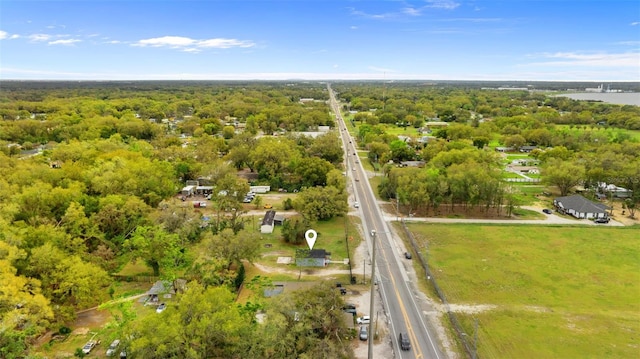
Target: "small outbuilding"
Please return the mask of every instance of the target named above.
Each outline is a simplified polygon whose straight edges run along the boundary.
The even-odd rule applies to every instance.
[[[608,216],[607,211],[611,208],[603,204],[591,201],[580,195],[574,195],[570,196],[560,197],[554,199],[554,205],[559,213],[569,214],[579,219],[588,218],[586,219],[605,218]]]

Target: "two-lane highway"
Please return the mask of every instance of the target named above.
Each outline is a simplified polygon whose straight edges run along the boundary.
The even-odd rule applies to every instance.
[[[360,205],[359,209],[363,226],[369,242],[376,240],[376,260],[375,269],[378,282],[377,288],[382,298],[385,311],[391,320],[389,324],[391,340],[397,358],[446,358],[440,349],[436,335],[429,331],[426,319],[413,291],[417,290],[411,284],[402,261],[407,261],[397,246],[391,229],[384,219],[357,153],[355,139],[351,138],[341,114],[335,95],[329,84],[327,87],[330,95],[330,104],[335,114],[345,153],[347,172],[352,178],[353,194]],[[411,343],[411,349],[407,351],[400,350],[398,338],[400,332],[407,333]],[[370,313],[373,321],[375,313]],[[368,244],[371,252],[372,243]],[[371,235],[373,229],[375,235]]]

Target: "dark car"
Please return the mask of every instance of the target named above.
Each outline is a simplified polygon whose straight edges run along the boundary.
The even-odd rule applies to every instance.
[[[412,257],[411,253],[407,252],[405,252],[404,255],[406,259],[412,259]]]
[[[346,303],[342,309],[344,312],[349,313],[355,316],[357,314],[356,307],[355,305],[350,303]]]
[[[409,338],[407,333],[400,333],[399,336],[399,344],[401,349],[405,351],[407,351],[411,349],[411,346]]]
[[[552,211],[549,209],[543,209],[542,212],[546,214],[552,214]]]
[[[600,217],[602,218],[598,218],[593,221],[596,223],[609,223],[610,219],[607,217]]]

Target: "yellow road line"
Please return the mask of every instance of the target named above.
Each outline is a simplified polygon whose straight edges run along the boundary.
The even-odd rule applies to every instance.
[[[391,280],[393,284],[394,290],[400,306],[401,312],[406,323],[407,327],[407,331],[409,336],[414,344],[412,347],[414,348],[414,353],[416,353],[416,358],[421,358],[423,357],[420,346],[417,344],[419,343],[410,322],[406,309],[398,291],[396,288],[396,283],[394,277],[390,275]],[[390,274],[391,270],[389,266],[389,262],[384,252],[381,251],[385,259],[385,263]],[[411,295],[411,293],[408,294]]]
[[[380,246],[379,250],[385,260],[385,264],[387,268],[389,275],[393,285],[395,294],[397,298],[401,311],[403,317],[405,321],[407,328],[407,332],[411,340],[414,344],[411,346],[414,348],[415,358],[422,358],[423,356],[420,346],[417,344],[419,343],[410,322],[406,309],[398,291],[396,287],[396,283],[391,271],[389,264],[389,260],[384,252]],[[365,195],[366,206],[370,213],[373,213],[371,209],[371,205],[369,202],[369,197]],[[379,233],[376,225],[374,222],[373,226],[377,233]],[[383,245],[380,241],[378,245]],[[372,278],[372,282],[376,279]],[[365,233],[366,236],[370,234]],[[391,340],[398,340],[395,338]],[[411,295],[411,292],[408,293]]]

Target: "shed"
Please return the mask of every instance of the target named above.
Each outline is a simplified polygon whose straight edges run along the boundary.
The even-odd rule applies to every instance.
[[[329,262],[330,257],[330,253],[323,249],[305,250],[307,249],[298,249],[296,252],[296,266],[313,267],[322,267],[326,266]]]
[[[184,196],[191,196],[194,194],[196,186],[190,185],[188,186],[184,186],[181,192],[181,194]]]
[[[611,208],[601,203],[593,202],[580,195],[573,195],[571,196],[559,197],[554,199],[554,205],[558,212],[571,215],[580,219],[585,218],[589,219],[594,218],[606,218],[608,215],[606,211]]]
[[[284,215],[278,214],[277,213],[274,217],[274,224],[277,225],[283,225],[285,219]]]
[[[262,234],[272,233],[274,228],[276,211],[272,210],[268,210],[265,214],[264,218],[263,218],[260,230]]]

